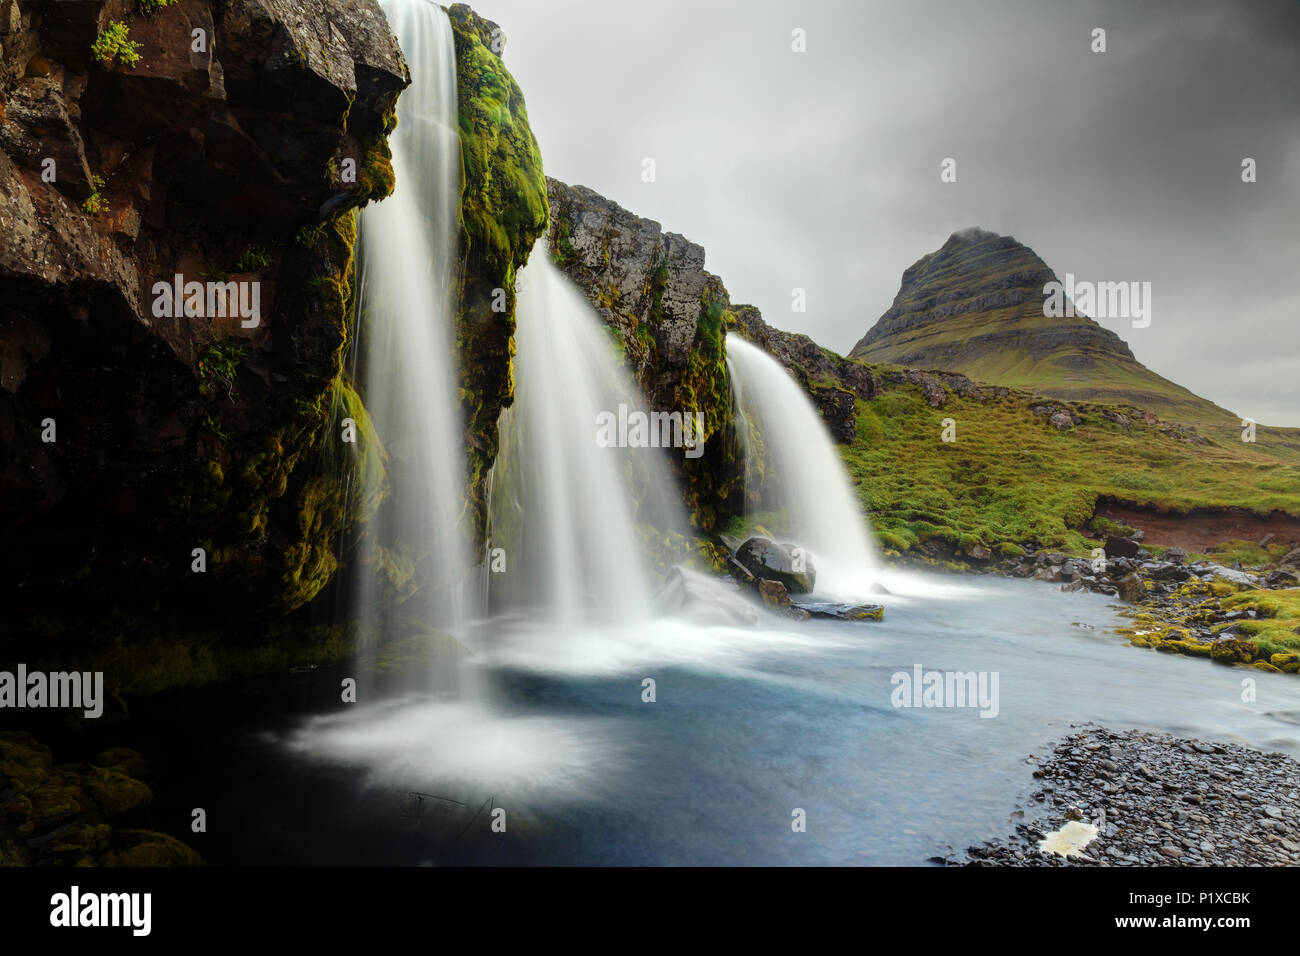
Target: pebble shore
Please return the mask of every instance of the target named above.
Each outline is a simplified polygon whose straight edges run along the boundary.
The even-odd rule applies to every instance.
[[[1260,752],[1244,747],[1137,731],[1116,732],[1086,724],[1056,746],[1052,754],[1039,762],[1032,774],[1041,784],[1025,811],[1032,821],[1019,824],[1011,836],[967,849],[964,860],[954,856],[933,862],[972,866],[1300,866],[1300,763],[1285,754]],[[1073,820],[1099,826],[1096,838],[1067,858],[1039,850],[1039,840]]]

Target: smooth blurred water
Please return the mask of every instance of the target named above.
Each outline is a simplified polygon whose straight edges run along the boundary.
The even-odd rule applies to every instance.
[[[385,13],[412,68],[412,85],[402,93],[397,105],[398,125],[390,138],[396,186],[391,197],[367,206],[359,217],[357,336],[352,355],[365,403],[386,453],[391,499],[360,541],[361,565],[370,569],[380,562],[378,547],[410,547],[422,585],[402,610],[408,616],[451,631],[476,612],[469,583],[458,570],[473,564],[459,526],[465,488],[463,420],[459,404],[454,332],[456,251],[460,200],[460,156],[454,39],[446,11],[429,0],[382,0]],[[368,620],[379,621],[389,611],[372,572],[357,574],[357,603]]]
[[[491,488],[492,546],[503,548],[508,573],[487,576],[494,607],[523,607],[559,626],[571,626],[594,608],[624,618],[644,619],[648,615],[651,589],[634,520],[659,528],[681,528],[686,524],[681,503],[671,498],[673,486],[658,449],[603,447],[597,443],[597,419],[602,414],[616,414],[620,406],[645,410],[645,401],[617,353],[610,332],[576,286],[552,263],[544,236],[517,277],[518,290],[514,404],[500,418],[501,452],[493,467]],[[636,494],[630,480],[636,469],[653,494]]]
[[[928,857],[1010,832],[1009,814],[1033,789],[1026,755],[1043,753],[1077,721],[1164,731],[1300,754],[1300,684],[1293,677],[1225,667],[1127,646],[1107,629],[1118,623],[1105,597],[1063,593],[1041,583],[982,578],[930,578],[894,573],[886,581],[894,591],[883,623],[812,622],[757,629],[703,627],[685,619],[558,630],[524,620],[497,621],[474,650],[494,699],[472,707],[422,697],[340,709],[308,719],[264,744],[289,788],[328,775],[330,796],[313,812],[324,821],[335,815],[361,827],[363,845],[335,843],[307,854],[312,862],[720,864],[922,864]],[[999,715],[987,720],[974,709],[894,708],[891,675],[918,665],[930,669],[999,672]],[[449,806],[417,822],[398,814],[360,819],[346,807],[393,805],[410,789],[434,793],[476,808],[487,799],[507,811],[507,833],[490,833],[487,815]],[[793,809],[807,811],[807,833],[791,831]],[[644,678],[656,681],[656,702],[642,702]],[[1257,702],[1242,702],[1243,680],[1255,681]]]

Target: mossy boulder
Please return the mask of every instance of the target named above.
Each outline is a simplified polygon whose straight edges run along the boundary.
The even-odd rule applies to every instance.
[[[1147,585],[1135,572],[1130,572],[1116,581],[1116,586],[1120,599],[1130,603],[1135,603],[1144,599],[1147,594]]]
[[[1224,638],[1215,642],[1211,647],[1210,657],[1216,662],[1226,664],[1244,663],[1248,664],[1255,660],[1257,647],[1253,641],[1233,638]]]
[[[100,865],[112,867],[160,867],[197,866],[201,864],[201,858],[196,851],[170,835],[151,831],[137,830],[122,830],[113,834],[110,842],[112,848],[102,855]]]
[[[1211,655],[1212,645],[1192,640],[1183,639],[1163,640],[1157,647],[1161,650],[1166,650],[1191,656],[1209,657]]]
[[[1161,643],[1159,635],[1148,632],[1141,632],[1131,629],[1119,629],[1121,633],[1125,633],[1130,639],[1131,644],[1138,647],[1146,647],[1153,648],[1158,647]]]
[[[53,764],[51,749],[26,732],[0,731],[0,865],[198,865],[198,854],[173,837],[144,830],[118,830],[112,820],[149,802],[153,795],[147,785],[129,774],[125,768],[142,766],[142,757],[119,747],[101,754],[98,764]]]
[[[760,579],[758,583],[759,594],[765,605],[774,608],[784,608],[789,607],[791,603],[787,589],[783,583],[774,580]]]
[[[1300,672],[1300,653],[1292,652],[1281,652],[1271,655],[1269,661],[1273,666],[1286,673],[1295,673]]]

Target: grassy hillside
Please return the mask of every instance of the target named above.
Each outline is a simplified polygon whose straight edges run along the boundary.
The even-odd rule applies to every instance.
[[[930,407],[920,385],[900,382],[897,370],[873,367],[886,385],[878,399],[858,402],[858,428],[853,442],[840,447],[843,458],[884,547],[902,552],[937,538],[964,553],[976,544],[1010,555],[1025,541],[1082,552],[1096,546],[1078,531],[1092,519],[1098,499],[1104,496],[1179,515],[1193,509],[1241,507],[1263,516],[1276,510],[1300,517],[1300,444],[1293,430],[1259,429],[1257,444],[1243,443],[1236,431],[1197,444],[1182,439],[1179,432],[1137,419],[1126,427],[1113,420],[1115,409],[1100,405],[1053,403],[1071,409],[1080,420],[1076,426],[1060,432],[1031,410],[1045,402],[1021,391],[987,390],[985,401],[948,392],[944,407]],[[942,422],[950,417],[956,424],[956,442],[941,441]]]
[[[1235,429],[1240,420],[1230,412],[1150,370],[1133,358],[1113,355],[1091,356],[1077,344],[1064,343],[1045,351],[1031,352],[1013,348],[988,351],[986,340],[983,347],[953,361],[910,363],[955,371],[979,381],[1009,386],[1069,401],[1127,404],[1154,412],[1162,418],[1204,427],[1211,425]],[[975,324],[1010,322],[1004,327],[1025,335],[1025,316],[1003,316],[996,313],[981,313]],[[953,336],[965,336],[969,331],[957,326],[946,331]],[[1037,316],[1029,316],[1037,323],[1060,321]]]
[[[1085,315],[1045,316],[1043,286],[1058,277],[1031,249],[1012,238],[972,228],[952,235],[940,249],[923,257],[906,270],[894,302],[849,354],[858,360],[957,372],[974,380],[1019,388],[1064,400],[1128,404],[1156,413],[1163,419],[1223,429],[1237,426],[1239,420],[1230,412],[1144,367],[1121,338]]]

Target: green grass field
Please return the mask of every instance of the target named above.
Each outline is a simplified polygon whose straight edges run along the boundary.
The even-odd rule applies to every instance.
[[[976,544],[1010,556],[1025,542],[1083,553],[1096,545],[1078,532],[1092,519],[1098,498],[1105,496],[1170,513],[1184,513],[1195,508],[1242,507],[1264,516],[1275,509],[1300,517],[1300,444],[1295,431],[1260,428],[1254,444],[1242,442],[1237,428],[1201,428],[1209,443],[1192,444],[1160,432],[1159,427],[1135,421],[1127,429],[1103,417],[1101,405],[1072,405],[1084,421],[1062,433],[1032,415],[1031,406],[1047,401],[1019,392],[983,403],[953,395],[944,408],[929,408],[916,385],[893,385],[872,401],[859,401],[857,437],[839,450],[884,548],[901,552],[933,539],[946,540],[963,554]],[[944,419],[956,422],[956,442],[941,441]]]

